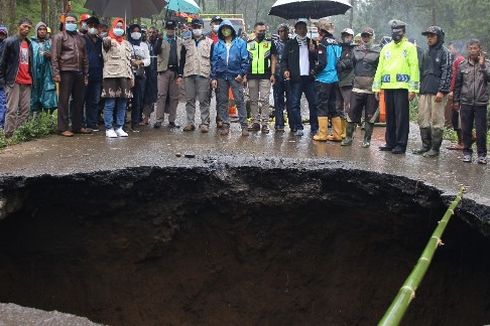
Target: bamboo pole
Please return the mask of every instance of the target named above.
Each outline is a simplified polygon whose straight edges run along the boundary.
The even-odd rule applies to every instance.
[[[380,322],[379,322],[378,326],[394,326],[399,325],[403,317],[411,302],[415,297],[416,290],[423,279],[429,267],[436,250],[439,246],[443,245],[441,238],[450,219],[454,214],[454,210],[460,202],[465,191],[465,187],[462,185],[455,199],[452,202],[442,218],[439,222],[437,227],[433,233],[425,248],[416,265],[406,280]]]

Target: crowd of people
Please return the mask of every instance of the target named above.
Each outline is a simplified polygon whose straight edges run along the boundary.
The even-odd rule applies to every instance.
[[[69,138],[75,133],[86,134],[99,131],[99,118],[101,111],[106,136],[110,138],[128,137],[125,126],[128,120],[130,130],[136,132],[150,123],[150,115],[154,110],[155,118],[152,128],[161,128],[167,115],[168,128],[179,128],[176,122],[179,97],[183,88],[185,95],[186,122],[183,131],[209,133],[211,96],[216,95],[216,123],[220,135],[228,135],[230,131],[229,101],[232,97],[237,109],[242,137],[254,132],[269,133],[270,112],[269,97],[272,88],[274,97],[274,132],[285,132],[285,111],[290,132],[297,137],[305,135],[300,101],[304,93],[308,104],[311,141],[337,141],[342,146],[352,146],[356,127],[363,122],[364,136],[362,147],[369,148],[375,123],[378,119],[380,97],[386,108],[386,144],[379,149],[397,154],[406,153],[409,130],[409,101],[418,99],[418,117],[422,146],[413,153],[433,158],[439,155],[448,107],[460,142],[453,149],[463,149],[464,162],[473,162],[473,127],[476,127],[477,163],[487,164],[487,107],[489,100],[490,64],[477,39],[467,42],[467,58],[461,55],[462,50],[452,43],[446,49],[443,29],[432,25],[424,31],[428,47],[425,51],[407,39],[407,25],[399,20],[390,20],[391,38],[376,43],[374,30],[366,26],[357,37],[352,29],[344,29],[336,40],[334,24],[327,18],[317,20],[318,39],[308,38],[308,21],[300,19],[294,23],[294,35],[287,24],[280,24],[275,38],[267,38],[267,24],[256,22],[253,37],[247,40],[240,36],[230,21],[216,16],[211,21],[211,33],[205,36],[203,20],[196,18],[190,23],[187,32],[180,37],[176,20],[166,20],[162,34],[154,27],[147,28],[137,24],[126,25],[124,19],[116,18],[108,28],[95,16],[66,14],[60,32],[51,37],[49,28],[43,21],[36,24],[31,38],[32,22],[28,19],[20,19],[17,33],[9,37],[6,26],[0,26],[0,124],[7,138],[31,116],[43,110],[58,110],[58,133]],[[249,114],[244,100],[247,91],[250,104]],[[199,102],[200,118],[196,123],[196,103]]]

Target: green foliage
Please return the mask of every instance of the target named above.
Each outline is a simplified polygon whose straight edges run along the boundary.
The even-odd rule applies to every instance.
[[[12,145],[20,143],[29,141],[35,139],[45,137],[56,132],[57,124],[57,110],[51,114],[47,112],[43,112],[37,115],[36,117],[29,120],[18,128],[14,133],[11,138],[6,138],[4,133],[0,131],[0,149]]]

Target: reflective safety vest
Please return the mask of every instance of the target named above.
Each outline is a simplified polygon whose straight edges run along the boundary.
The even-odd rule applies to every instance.
[[[255,40],[247,42],[247,49],[250,55],[251,63],[251,74],[256,75],[267,74],[270,70],[270,63],[272,44],[271,40],[266,39],[259,43]]]

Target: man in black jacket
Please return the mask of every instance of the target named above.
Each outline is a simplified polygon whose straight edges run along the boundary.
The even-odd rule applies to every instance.
[[[286,44],[281,62],[281,69],[284,79],[290,83],[290,92],[288,102],[291,115],[291,130],[297,136],[303,136],[303,129],[300,104],[301,96],[304,92],[309,106],[311,133],[315,134],[318,129],[317,105],[313,71],[316,59],[316,49],[313,41],[306,36],[307,32],[307,25],[305,21],[299,20],[295,25],[295,31],[297,35],[294,39],[289,40]]]
[[[481,49],[479,40],[470,40],[467,46],[468,54],[468,58],[461,63],[457,75],[454,93],[454,103],[460,107],[462,129],[463,133],[464,153],[463,162],[472,163],[472,132],[474,122],[476,127],[476,139],[478,158],[478,164],[487,164],[487,146],[486,142],[488,125],[487,124],[487,109],[490,94],[488,88],[490,81],[490,60],[486,59],[485,54]]]
[[[30,110],[31,89],[33,81],[32,76],[33,66],[32,61],[33,55],[31,43],[27,36],[32,28],[32,22],[26,18],[22,18],[18,24],[18,33],[8,38],[4,42],[4,47],[2,55],[0,59],[0,88],[4,88],[7,98],[7,110],[5,120],[5,135],[8,137],[12,136],[13,132],[22,124],[27,121]]]
[[[419,58],[421,74],[421,81],[419,103],[418,121],[422,142],[422,147],[413,153],[426,157],[434,157],[438,156],[442,142],[445,119],[445,107],[447,103],[451,85],[452,63],[451,55],[448,49],[444,47],[444,31],[439,26],[431,26],[421,34],[427,37],[427,43],[429,47],[424,53],[422,58]]]

